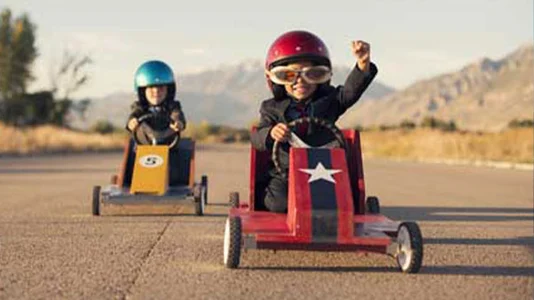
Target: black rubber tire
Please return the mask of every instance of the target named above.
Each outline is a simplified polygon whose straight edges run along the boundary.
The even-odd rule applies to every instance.
[[[230,192],[229,197],[229,201],[231,209],[232,208],[238,208],[239,206],[240,200],[239,193],[237,192]]]
[[[369,196],[366,200],[366,210],[368,214],[380,214],[380,205],[379,200],[377,197],[373,196]]]
[[[95,216],[99,216],[100,214],[100,196],[101,186],[93,186],[92,203],[92,215]]]
[[[207,175],[202,175],[201,178],[201,185],[205,188],[203,189],[204,195],[204,199],[205,203],[203,204],[207,205],[208,203],[208,179]]]
[[[399,260],[399,256],[395,257],[400,270],[404,273],[418,273],[422,265],[423,257],[423,238],[419,227],[416,223],[412,222],[402,222],[399,227],[399,233],[403,227],[407,230],[409,236],[409,240],[411,249],[411,253],[409,263],[403,266]]]
[[[202,198],[203,188],[201,185],[198,185],[194,188],[197,189],[194,193],[195,213],[198,216],[203,216],[204,214],[204,203]]]
[[[240,261],[241,250],[242,228],[241,219],[238,217],[229,217],[226,222],[225,228],[224,239],[224,243],[223,260],[225,267],[232,269],[238,268]]]

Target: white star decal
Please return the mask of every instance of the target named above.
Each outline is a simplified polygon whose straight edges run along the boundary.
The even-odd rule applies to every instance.
[[[320,161],[315,168],[316,169],[300,169],[300,171],[311,175],[308,181],[308,183],[310,183],[314,181],[322,179],[333,183],[336,183],[332,175],[341,172],[341,170],[331,169],[326,169]]]

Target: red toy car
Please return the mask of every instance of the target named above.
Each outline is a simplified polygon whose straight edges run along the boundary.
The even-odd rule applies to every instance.
[[[230,201],[231,207],[224,232],[224,265],[229,268],[238,268],[240,261],[241,249],[299,250],[308,251],[361,251],[387,254],[395,258],[402,272],[415,273],[419,271],[423,257],[423,241],[419,226],[413,222],[395,222],[380,214],[379,198],[373,197],[365,198],[365,190],[359,132],[347,129],[342,132],[333,125],[323,120],[312,118],[303,118],[287,124],[291,128],[305,122],[329,129],[335,137],[335,142],[319,147],[310,147],[304,143],[293,133],[290,142],[289,164],[288,209],[287,214],[258,210],[257,196],[262,187],[258,187],[258,175],[265,170],[269,160],[269,153],[251,149],[250,196],[248,203],[239,203],[239,193],[230,193]],[[278,157],[279,143],[274,143],[272,155],[275,166],[279,169]]]

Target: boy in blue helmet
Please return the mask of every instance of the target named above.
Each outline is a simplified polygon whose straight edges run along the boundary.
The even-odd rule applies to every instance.
[[[132,134],[136,135],[138,141],[144,144],[150,144],[151,142],[146,133],[147,130],[166,132],[165,136],[170,136],[174,134],[178,134],[185,129],[186,121],[179,101],[175,100],[176,86],[174,75],[170,67],[163,62],[155,60],[144,62],[137,70],[134,79],[134,84],[138,99],[131,107],[132,111],[128,119],[126,127]],[[154,113],[154,117],[147,121],[149,129],[143,130],[137,130],[140,124],[138,118],[146,114]]]

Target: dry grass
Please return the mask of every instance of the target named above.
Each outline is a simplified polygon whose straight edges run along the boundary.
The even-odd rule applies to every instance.
[[[474,161],[504,161],[518,163],[533,163],[534,157],[533,148],[534,132],[532,128],[506,130],[499,133],[476,133],[444,132],[437,130],[423,129],[407,130],[371,131],[362,132],[362,147],[366,157],[379,157],[421,160],[438,159],[467,160]],[[14,153],[21,154],[62,151],[73,152],[89,150],[98,150],[121,149],[127,135],[121,134],[102,135],[94,133],[85,133],[72,131],[51,126],[47,126],[25,129],[19,129],[0,124],[0,153]],[[203,129],[202,125],[197,128],[190,128],[183,136],[193,136],[198,140],[205,142],[220,142],[218,138],[214,140],[213,136],[228,134],[224,131],[219,131],[214,135]]]
[[[93,133],[88,133],[78,132],[52,126],[42,126],[34,128],[22,129],[6,126],[0,123],[0,153],[27,154],[31,153],[54,152],[60,151],[75,152],[89,150],[98,150],[121,149],[124,143],[125,135],[121,134],[102,135]]]
[[[438,130],[422,129],[412,130],[368,131],[362,132],[362,147],[366,157],[381,157],[413,159],[417,160],[426,159],[444,159],[478,161],[504,161],[518,163],[533,163],[534,154],[533,149],[534,131],[531,127],[521,129],[512,129],[497,133],[443,132]]]
[[[189,122],[185,130],[182,135],[184,137],[188,137],[192,138],[197,141],[201,141],[204,143],[223,143],[248,142],[250,137],[249,130],[245,129],[233,128],[233,127],[217,125],[210,124],[205,121],[199,123],[195,123]]]

